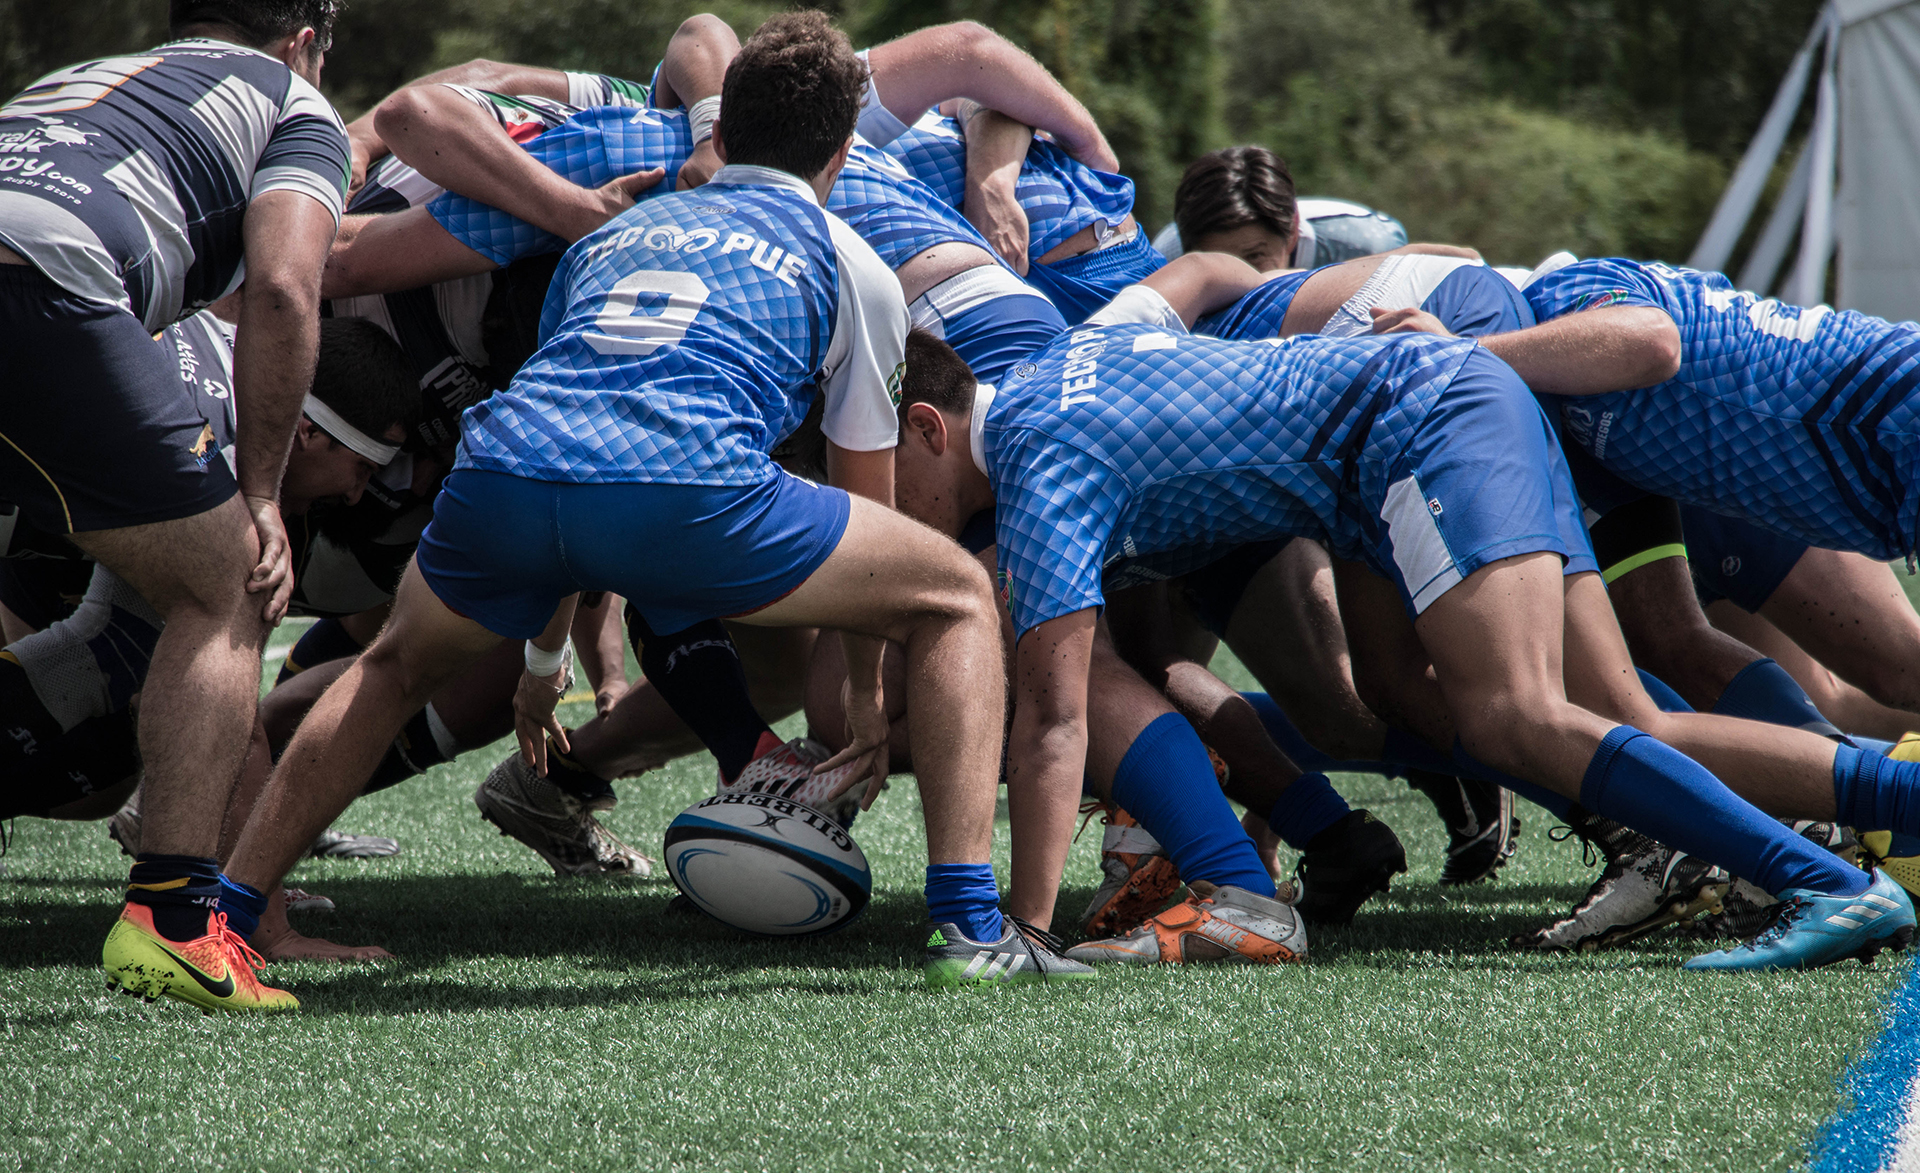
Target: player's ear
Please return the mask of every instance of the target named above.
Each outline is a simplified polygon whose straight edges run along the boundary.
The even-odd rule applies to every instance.
[[[936,458],[944,455],[948,445],[947,421],[941,412],[929,404],[917,401],[908,407],[906,420],[908,434],[927,446],[929,452]]]

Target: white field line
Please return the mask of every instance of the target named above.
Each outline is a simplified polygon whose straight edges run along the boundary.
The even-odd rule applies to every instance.
[[[1920,1071],[1916,1071],[1908,1086],[1904,1102],[1904,1115],[1886,1164],[1882,1166],[1882,1173],[1920,1173]]]

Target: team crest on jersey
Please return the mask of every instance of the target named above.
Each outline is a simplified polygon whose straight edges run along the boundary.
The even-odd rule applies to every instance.
[[[1037,372],[1038,368],[1036,364],[1029,362],[1022,362],[1013,368],[1012,373],[1014,377],[1025,379],[1031,377]]]
[[[897,408],[902,402],[902,386],[906,368],[906,364],[904,360],[898,363],[888,378],[886,384],[887,392],[893,405]]]

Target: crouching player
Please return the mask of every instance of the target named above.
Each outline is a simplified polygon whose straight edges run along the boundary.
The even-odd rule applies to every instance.
[[[578,591],[615,590],[666,631],[726,615],[757,625],[840,627],[853,665],[853,760],[882,759],[854,777],[883,780],[886,727],[877,666],[885,639],[907,648],[911,702],[928,717],[915,727],[929,853],[928,900],[936,930],[925,961],[930,983],[1017,982],[1089,972],[1002,919],[989,858],[1003,699],[974,685],[1004,671],[988,581],[957,547],[892,511],[893,386],[908,318],[898,284],[870,249],[820,207],[849,150],[866,73],[841,35],[817,12],[772,18],[727,69],[716,151],[727,163],[701,191],[656,198],[582,239],[564,258],[544,315],[544,345],[510,386],[464,416],[460,454],[381,636],[318,702],[281,759],[229,868],[241,903],[254,902],[294,863],[277,828],[322,826],[359,791],[404,716],[502,638],[528,639],[527,668],[516,703],[521,741],[538,760],[568,673],[560,655]],[[768,451],[800,422],[815,394],[822,394],[833,489],[798,480],[773,466]]]
[[[1099,316],[1016,368],[998,389],[972,386],[962,362],[935,345],[911,367],[897,465],[904,509],[949,520],[995,504],[1000,573],[1018,634],[1009,787],[1017,828],[1010,907],[1017,915],[1051,907],[1085,767],[1087,687],[1104,562],[1113,557],[1297,535],[1324,540],[1337,559],[1365,563],[1403,605],[1405,635],[1426,649],[1460,734],[1454,759],[1475,776],[1504,771],[1519,790],[1564,807],[1563,795],[1785,894],[1792,906],[1751,948],[1694,959],[1690,967],[1814,966],[1906,943],[1915,927],[1911,900],[1886,875],[1864,875],[1754,809],[1693,760],[1634,728],[1603,717],[1568,698],[1607,697],[1635,677],[1605,603],[1566,472],[1543,414],[1512,370],[1467,342],[1302,337],[1276,344],[1224,342],[1184,335],[1178,323],[1105,325]],[[1169,934],[1240,904],[1201,891],[1128,937],[1076,947],[1073,956],[1152,961]],[[1230,920],[1212,931],[1227,938],[1247,931]]]

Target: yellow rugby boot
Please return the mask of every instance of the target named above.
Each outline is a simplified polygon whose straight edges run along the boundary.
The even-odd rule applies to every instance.
[[[228,927],[225,913],[209,913],[207,934],[182,943],[168,940],[155,929],[149,907],[128,902],[102,948],[108,988],[153,1002],[164,994],[207,1010],[258,1011],[295,1010],[300,1004],[293,994],[261,984],[255,972],[265,961]]]

